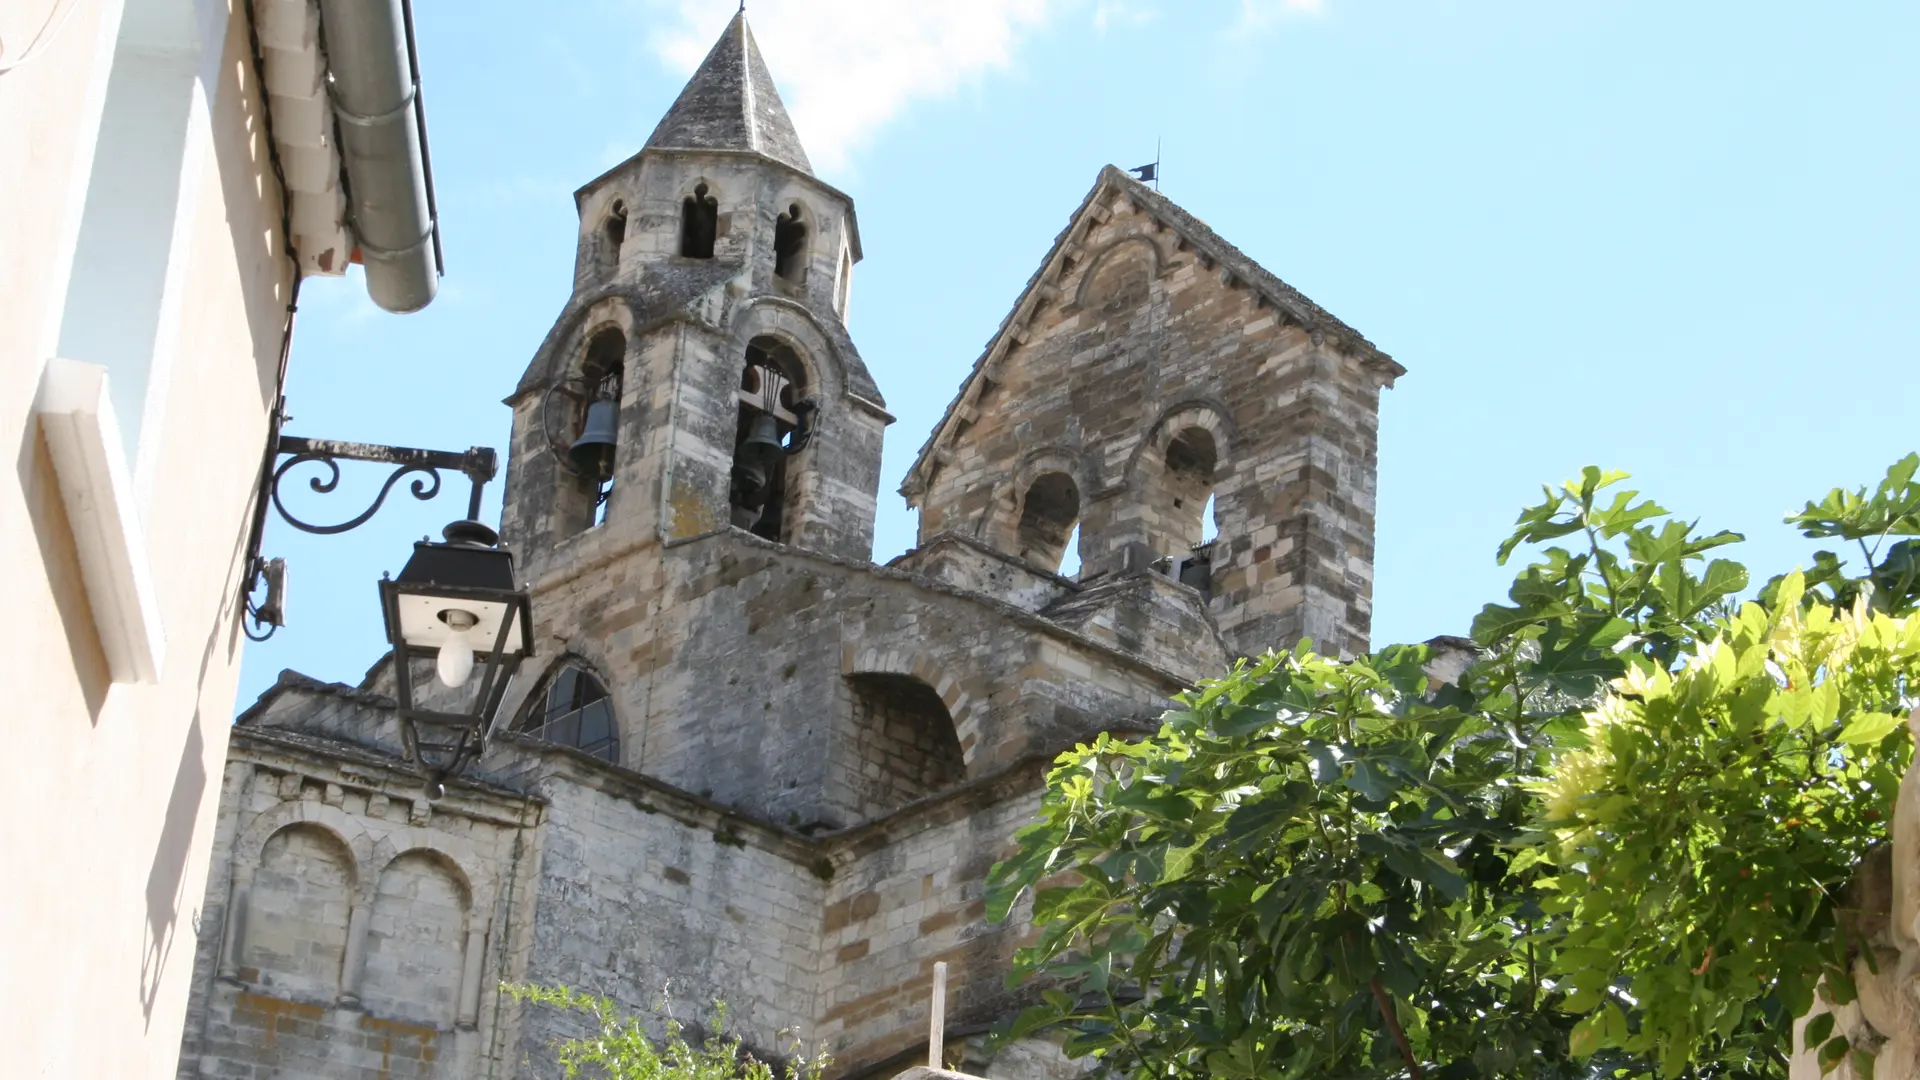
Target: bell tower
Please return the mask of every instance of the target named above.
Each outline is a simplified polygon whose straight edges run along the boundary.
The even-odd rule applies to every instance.
[[[579,226],[572,295],[511,396],[514,426],[502,532],[533,578],[592,551],[653,541],[670,543],[736,527],[771,541],[858,560],[870,558],[883,429],[892,419],[845,326],[852,271],[862,254],[852,199],[816,178],[742,13],[733,19],[639,152],[575,192]]]

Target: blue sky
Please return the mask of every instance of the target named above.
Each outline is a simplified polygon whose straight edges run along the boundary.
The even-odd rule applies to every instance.
[[[1410,372],[1383,400],[1374,643],[1458,633],[1512,578],[1492,557],[1520,505],[1589,462],[1633,471],[1638,486],[1680,514],[1750,535],[1737,554],[1765,574],[1803,560],[1811,548],[1778,523],[1782,513],[1832,486],[1867,484],[1915,445],[1913,298],[1920,289],[1920,4],[1532,0],[753,0],[748,17],[820,175],[857,199],[866,257],[856,273],[850,328],[899,421],[889,433],[875,556],[882,561],[911,545],[915,520],[893,490],[932,423],[1103,164],[1144,163],[1164,141],[1164,192],[1400,360]],[[508,445],[506,396],[567,297],[574,252],[573,188],[638,149],[735,6],[732,0],[597,0],[529,4],[416,4],[447,270],[440,299],[417,316],[379,313],[357,281],[309,281],[292,356],[289,433],[450,449]],[[374,581],[463,508],[462,490],[432,503],[391,502],[373,523],[343,537],[309,538],[275,522],[264,546],[292,563],[291,625],[245,656],[241,708],[286,668],[353,683],[384,649]]]

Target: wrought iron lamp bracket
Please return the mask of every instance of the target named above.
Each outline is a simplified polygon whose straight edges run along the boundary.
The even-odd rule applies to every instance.
[[[463,474],[471,483],[466,516],[470,520],[478,519],[485,485],[498,474],[498,458],[494,449],[474,446],[463,453],[282,435],[276,435],[269,467],[263,474],[259,513],[263,514],[268,503],[286,523],[303,532],[324,535],[343,534],[365,523],[379,511],[391,491],[404,477],[413,476],[408,488],[413,497],[424,502],[435,498],[442,488],[442,470]],[[356,515],[335,523],[317,523],[297,517],[283,502],[281,488],[294,468],[310,463],[324,467],[324,474],[307,478],[310,491],[324,495],[339,489],[342,459],[394,466],[368,507]],[[249,624],[243,627],[250,640],[266,641],[284,621],[283,596],[284,566],[274,567],[257,553],[263,521],[257,521],[245,604]]]

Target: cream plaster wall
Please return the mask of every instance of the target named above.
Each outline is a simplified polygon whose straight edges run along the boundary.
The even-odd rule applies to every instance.
[[[0,896],[0,1072],[17,1077],[155,1077],[172,1075],[179,1049],[242,642],[236,619],[252,488],[266,434],[287,288],[287,263],[277,246],[279,194],[266,168],[242,5],[198,4],[215,28],[205,138],[188,143],[200,158],[181,171],[191,184],[180,229],[182,288],[170,380],[146,412],[150,486],[144,526],[168,646],[158,684],[110,683],[52,462],[31,411],[41,367],[54,351],[122,4],[110,0],[25,0],[0,7],[0,37],[16,57],[59,4],[79,4],[44,54],[0,77],[0,445],[11,455],[0,488],[0,676],[12,690],[6,721],[10,777],[0,791],[0,842],[10,880]]]

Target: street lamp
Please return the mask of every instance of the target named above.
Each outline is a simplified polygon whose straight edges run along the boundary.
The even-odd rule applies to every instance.
[[[477,521],[455,521],[443,530],[444,543],[421,541],[397,578],[381,580],[380,589],[387,637],[393,648],[400,723],[407,760],[425,773],[432,787],[459,771],[483,749],[486,732],[522,659],[533,652],[529,595],[516,587],[511,553],[499,547],[497,533]],[[431,661],[437,685],[415,686],[415,661]],[[469,688],[481,657],[485,659],[477,685]]]
[[[462,453],[294,437],[278,433],[285,414],[276,412],[249,546],[248,637],[263,641],[286,621],[284,560],[262,558],[259,553],[268,506],[298,530],[321,534],[345,533],[370,519],[402,477],[415,474],[409,490],[416,499],[431,499],[440,491],[442,470],[464,473],[471,483],[466,519],[445,526],[443,542],[420,541],[397,578],[383,577],[379,585],[387,639],[392,646],[404,759],[426,778],[430,798],[444,794],[444,782],[480,755],[509,683],[523,659],[533,653],[530,597],[516,582],[511,552],[501,548],[495,531],[477,520],[483,488],[497,471],[495,452],[478,446]],[[386,464],[394,469],[368,508],[352,518],[328,525],[305,521],[290,513],[281,500],[280,484],[294,466],[316,462],[329,472],[308,482],[314,493],[329,494],[339,485],[341,460]],[[436,676],[416,685],[414,664],[429,661]]]

